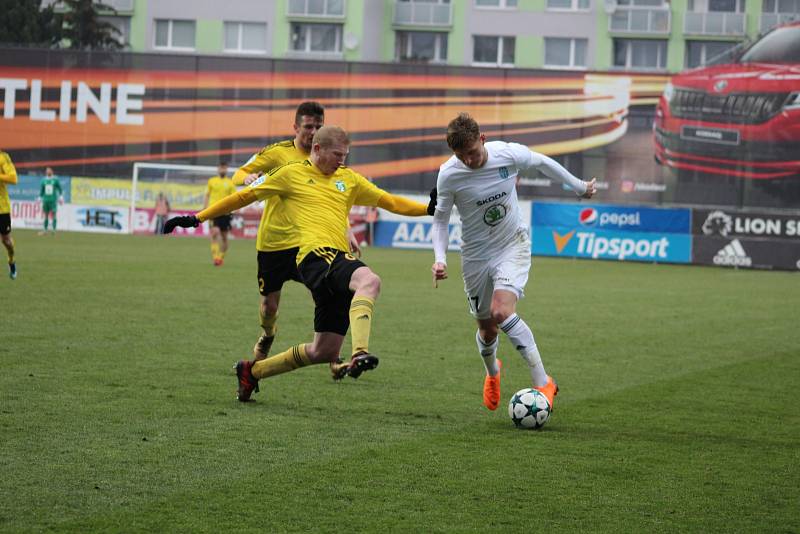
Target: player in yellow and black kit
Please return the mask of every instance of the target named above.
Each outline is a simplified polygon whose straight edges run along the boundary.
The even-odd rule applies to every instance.
[[[260,323],[264,332],[255,344],[253,351],[256,361],[266,358],[273,343],[277,329],[276,325],[282,287],[284,283],[290,280],[301,282],[295,260],[298,252],[299,237],[292,223],[286,215],[283,201],[277,195],[266,199],[258,231],[257,243],[258,281],[260,297],[259,309]],[[314,135],[324,122],[324,107],[317,102],[309,101],[300,104],[296,110],[293,127],[295,132],[294,138],[266,146],[235,172],[233,179],[235,185],[248,185],[264,174],[293,161],[303,161],[309,157]],[[332,364],[332,371],[336,379],[341,378],[346,367]]]
[[[213,219],[210,230],[212,259],[215,266],[221,266],[228,248],[228,236],[231,226],[231,215],[227,214]],[[207,188],[204,200],[204,208],[209,206],[231,194],[237,191],[231,178],[227,178],[227,163],[223,162],[218,165],[218,174],[208,180]]]
[[[379,359],[368,351],[374,303],[380,291],[381,280],[369,267],[349,253],[346,235],[349,210],[354,205],[377,206],[398,214],[417,216],[429,214],[434,208],[384,191],[356,172],[343,166],[349,151],[349,140],[345,131],[336,126],[324,126],[314,135],[310,159],[300,162],[292,162],[253,182],[248,189],[237,192],[193,216],[176,217],[166,222],[165,232],[170,233],[176,226],[195,227],[203,221],[273,195],[280,196],[288,218],[294,225],[299,235],[300,243],[296,261],[304,283],[312,293],[315,303],[315,334],[313,342],[294,346],[283,352],[254,363],[244,359],[237,364],[238,399],[243,402],[249,400],[260,379],[273,376],[309,365],[336,361],[345,336],[350,326],[353,355],[347,373],[355,377],[377,366]]]
[[[11,235],[11,217],[10,200],[6,184],[15,185],[18,181],[16,170],[9,155],[0,149],[0,239],[6,249],[8,257],[9,275],[12,280],[16,279],[17,272],[14,254],[15,254],[14,241]]]

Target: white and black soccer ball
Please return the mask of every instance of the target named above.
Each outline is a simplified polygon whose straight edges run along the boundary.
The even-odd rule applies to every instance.
[[[509,415],[516,427],[527,429],[538,429],[545,425],[549,419],[551,414],[552,408],[546,396],[538,390],[531,388],[527,388],[521,390],[514,394],[510,400],[508,408]]]

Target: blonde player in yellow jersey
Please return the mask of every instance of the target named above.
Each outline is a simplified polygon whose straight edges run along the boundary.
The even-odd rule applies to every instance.
[[[215,266],[221,266],[228,248],[228,236],[231,226],[231,215],[227,214],[216,218],[212,220],[210,229],[212,261]],[[207,188],[204,200],[204,208],[215,203],[236,191],[236,188],[231,178],[227,177],[228,166],[226,162],[221,162],[218,167],[218,174],[208,180]]]
[[[266,358],[273,343],[277,329],[277,321],[282,287],[288,280],[301,281],[295,261],[299,247],[299,236],[285,212],[284,204],[278,195],[266,199],[258,231],[257,243],[258,283],[260,296],[259,309],[260,323],[264,333],[258,339],[253,350],[255,361]],[[261,174],[269,172],[292,161],[302,161],[308,158],[311,151],[313,136],[324,123],[324,107],[315,101],[306,101],[297,106],[293,126],[296,137],[266,146],[235,172],[232,179],[235,185],[248,185],[257,179]],[[342,379],[344,367],[337,365],[331,367],[335,379]]]
[[[11,235],[11,217],[10,200],[7,188],[7,184],[12,185],[17,184],[18,179],[16,171],[9,155],[0,149],[0,239],[7,251],[9,270],[9,276],[13,281],[17,276],[17,272],[14,254],[15,254],[14,241]]]
[[[247,188],[228,197],[193,216],[176,217],[167,221],[164,232],[169,233],[177,226],[195,227],[204,221],[273,195],[281,196],[287,216],[298,231],[300,245],[296,260],[303,282],[311,292],[315,302],[315,336],[311,343],[296,345],[283,352],[254,363],[244,359],[237,364],[238,400],[244,402],[249,400],[259,380],[310,365],[337,361],[347,328],[352,327],[351,336],[353,355],[348,367],[348,375],[355,377],[378,366],[378,358],[368,351],[374,303],[380,291],[381,280],[372,270],[349,252],[346,233],[350,208],[354,205],[376,206],[395,213],[412,216],[423,216],[433,211],[433,206],[423,204],[383,191],[356,172],[344,166],[349,150],[349,138],[344,130],[335,126],[324,126],[314,135],[310,159],[287,164],[254,182]]]

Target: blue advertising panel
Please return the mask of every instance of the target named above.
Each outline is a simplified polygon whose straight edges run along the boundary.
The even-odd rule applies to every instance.
[[[532,212],[532,227],[584,228],[590,230],[604,230],[640,232],[691,233],[691,217],[689,209],[667,209],[638,206],[623,206],[596,204],[534,202]]]
[[[14,185],[8,185],[8,189],[9,195],[12,200],[25,201],[35,201],[39,199],[40,187],[44,175],[18,174],[18,183]],[[55,175],[61,183],[64,202],[69,203],[71,200],[71,177]]]
[[[404,221],[379,221],[374,226],[374,245],[380,247],[413,248],[433,249],[431,234],[432,224],[428,222]],[[449,243],[448,250],[459,251],[462,243],[461,236],[461,224],[449,224]]]
[[[597,259],[611,259],[623,261],[660,262],[671,263],[689,263],[691,259],[691,236],[687,234],[572,229],[566,230],[558,227],[534,227],[532,239],[532,253],[537,255],[590,258]]]
[[[534,202],[532,210],[532,253],[538,255],[649,262],[687,263],[691,261],[692,240],[691,235],[691,213],[689,209],[665,209],[631,206],[594,205]]]

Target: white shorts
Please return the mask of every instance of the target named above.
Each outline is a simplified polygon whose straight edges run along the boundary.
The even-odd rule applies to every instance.
[[[531,258],[530,241],[526,239],[507,248],[491,260],[468,260],[462,261],[462,269],[465,292],[467,296],[470,312],[476,319],[488,319],[491,315],[491,304],[493,292],[499,288],[516,294],[517,298],[521,299],[524,295],[524,288],[527,282],[531,265]]]

